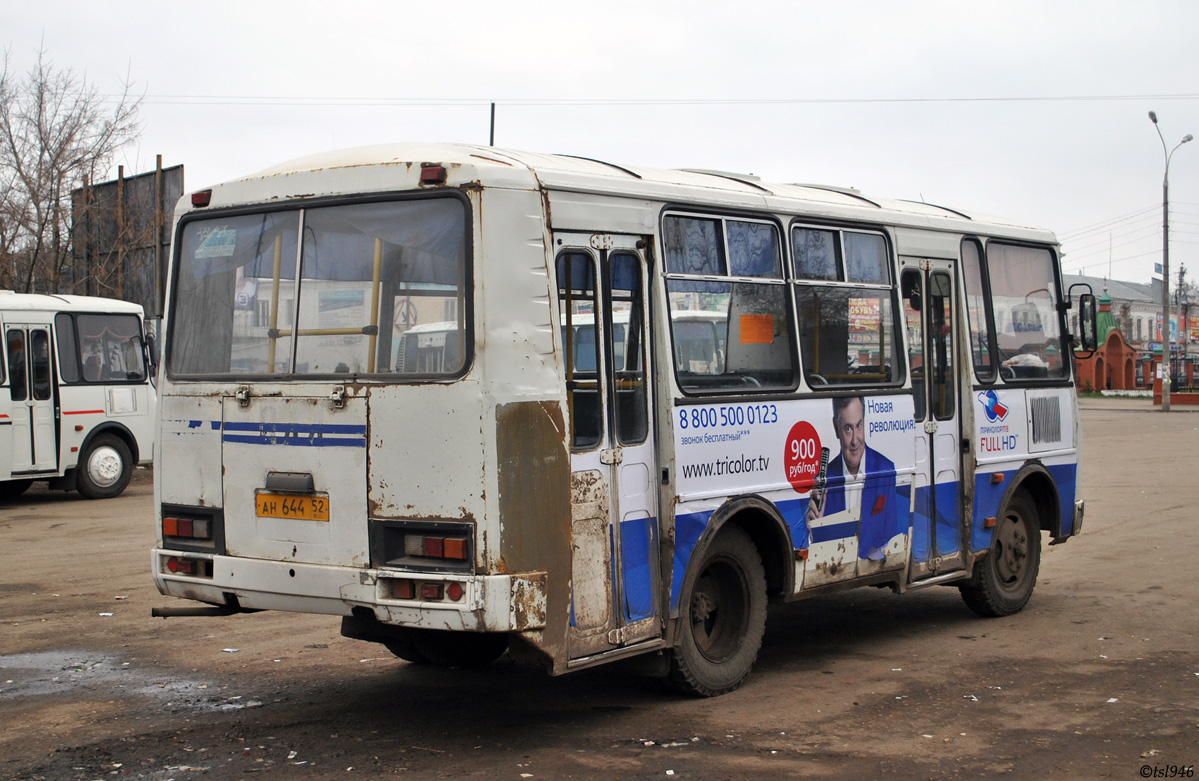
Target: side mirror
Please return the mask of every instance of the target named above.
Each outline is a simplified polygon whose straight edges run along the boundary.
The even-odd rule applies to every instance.
[[[161,327],[162,318],[154,318],[145,320],[144,327],[144,338],[149,375],[153,377],[156,375],[159,362],[159,356],[158,343],[156,335]]]
[[[1098,349],[1097,323],[1097,307],[1095,295],[1088,293],[1079,296],[1079,339],[1078,350],[1093,352]]]

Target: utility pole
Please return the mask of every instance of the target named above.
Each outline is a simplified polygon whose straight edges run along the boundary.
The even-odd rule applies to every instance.
[[[1165,170],[1163,178],[1163,257],[1162,268],[1163,278],[1162,301],[1163,316],[1162,331],[1162,367],[1164,368],[1162,382],[1162,412],[1170,412],[1171,341],[1170,335],[1169,260],[1169,238],[1168,171],[1172,154],[1182,145],[1194,139],[1189,133],[1171,150],[1167,151],[1167,145],[1158,126],[1158,119],[1154,111],[1149,111],[1148,116],[1155,128],[1161,141],[1165,160]]]

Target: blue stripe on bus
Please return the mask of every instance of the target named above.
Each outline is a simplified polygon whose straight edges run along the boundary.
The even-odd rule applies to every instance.
[[[318,447],[366,447],[365,438],[326,437],[328,436],[298,434],[294,436],[285,435],[270,435],[265,433],[260,436],[253,436],[226,434],[222,437],[222,442],[258,445],[272,445]]]
[[[858,532],[859,522],[854,521],[840,523],[823,526],[813,526],[810,530],[810,540],[812,544],[856,537]]]
[[[678,603],[681,586],[691,555],[698,540],[706,528],[713,511],[703,511],[703,512],[675,515],[675,547],[671,589],[670,616],[678,618]]]
[[[916,489],[916,499],[912,522],[911,559],[917,562],[927,562],[936,550],[937,556],[945,556],[962,549],[960,514],[960,481],[950,481],[936,484],[936,508],[930,507],[932,492],[927,485]]]
[[[366,436],[366,425],[330,424],[306,424],[290,422],[269,423],[265,422],[226,422],[223,430],[233,431],[283,432],[287,433],[298,432],[314,432],[333,434],[348,434]]]
[[[1057,487],[1060,505],[1061,520],[1060,529],[1063,537],[1074,533],[1074,505],[1076,493],[1077,464],[1064,464],[1046,466]]]
[[[207,421],[212,430],[222,432],[222,442],[256,445],[312,447],[366,447],[366,426],[349,424],[305,424],[290,422],[227,422],[223,424],[218,420]],[[202,427],[202,421],[188,421],[188,428]]]
[[[637,621],[652,617],[657,613],[654,606],[651,561],[652,540],[656,537],[656,518],[644,517],[620,522],[621,538],[621,559],[623,574],[624,613],[627,621]]]

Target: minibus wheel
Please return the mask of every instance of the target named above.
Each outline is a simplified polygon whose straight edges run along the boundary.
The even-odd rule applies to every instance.
[[[760,649],[766,620],[766,578],[758,551],[747,534],[739,528],[731,525],[722,529],[705,551],[696,576],[681,596],[679,622],[676,629],[667,684],[680,692],[701,696],[716,696],[735,689],[747,677]]]
[[[76,487],[79,493],[90,499],[110,498],[119,495],[126,487],[132,475],[132,455],[126,443],[118,437],[111,434],[100,434],[93,438],[81,455],[76,471]]]
[[[501,656],[508,648],[508,638],[506,634],[431,630],[419,630],[414,630],[413,637],[417,651],[432,664],[451,667],[482,667],[490,664]]]
[[[430,660],[417,648],[414,636],[418,630],[407,630],[398,632],[382,641],[385,647],[397,657],[414,664],[430,664]]]
[[[14,499],[25,493],[31,486],[33,481],[29,479],[22,479],[20,480],[10,480],[0,482],[0,499]]]
[[[994,530],[990,551],[976,564],[973,579],[959,588],[966,605],[980,615],[987,617],[999,617],[1013,614],[1023,609],[1032,595],[1038,575],[1041,550],[1040,528],[1035,508],[1027,493],[1018,493],[1011,498],[1000,517]]]

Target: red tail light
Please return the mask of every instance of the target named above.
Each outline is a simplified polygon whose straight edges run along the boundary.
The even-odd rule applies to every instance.
[[[439,600],[443,599],[443,584],[438,582],[422,582],[419,589],[420,597],[427,600]]]
[[[211,522],[206,519],[192,519],[164,516],[162,523],[164,537],[203,540],[211,540]]]
[[[420,180],[421,184],[444,184],[447,178],[446,169],[442,166],[435,163],[422,163],[421,169]]]
[[[394,599],[415,599],[415,585],[413,580],[397,580],[393,582],[392,590]]]
[[[209,190],[194,192],[191,195],[191,203],[193,207],[206,207],[210,204],[212,192],[210,188]]]
[[[197,571],[197,561],[189,559],[183,559],[175,557],[169,557],[166,563],[167,569],[174,573],[189,575],[195,575]]]

